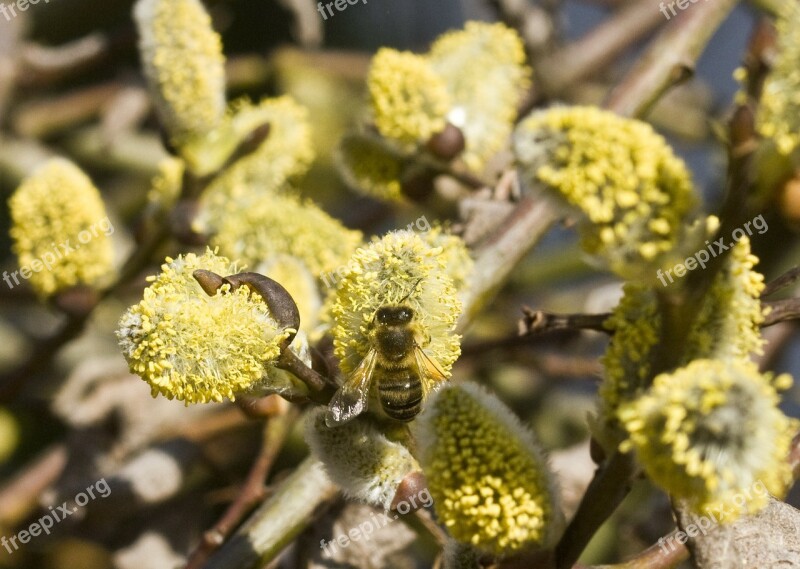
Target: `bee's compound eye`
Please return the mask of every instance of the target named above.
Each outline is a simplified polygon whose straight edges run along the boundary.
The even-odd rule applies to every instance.
[[[389,310],[385,308],[382,308],[377,311],[375,318],[379,324],[388,324],[391,319],[391,314]]]
[[[408,308],[401,308],[397,316],[399,321],[406,323],[411,321],[413,317],[413,311]]]

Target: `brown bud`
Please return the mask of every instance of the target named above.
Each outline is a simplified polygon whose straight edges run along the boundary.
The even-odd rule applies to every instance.
[[[57,308],[66,314],[79,317],[89,314],[89,313],[99,301],[99,296],[96,290],[84,285],[79,285],[64,290],[56,294],[53,299],[53,302]]]
[[[406,503],[409,507],[404,513],[415,511],[424,505],[417,502],[417,496],[423,491],[427,489],[427,483],[423,473],[419,471],[414,471],[405,476],[398,486],[391,505],[391,510],[396,510],[401,503]]]
[[[465,149],[465,138],[461,129],[448,122],[442,131],[432,136],[427,144],[427,148],[432,154],[441,159],[449,162],[459,155]]]
[[[740,104],[735,110],[730,125],[731,147],[735,155],[741,155],[744,153],[752,151],[757,141],[757,137],[755,127],[755,115],[753,107],[750,103]]]
[[[435,172],[427,168],[421,167],[412,167],[407,170],[402,177],[401,186],[402,193],[408,198],[416,202],[423,202],[434,192],[434,180],[436,176]]]
[[[207,244],[207,237],[194,231],[193,227],[193,223],[197,216],[199,206],[195,200],[188,199],[184,199],[177,202],[170,213],[170,222],[172,233],[182,244],[194,246],[201,246]]]
[[[252,272],[245,272],[225,277],[225,281],[231,284],[232,288],[236,289],[243,285],[247,285],[252,291],[260,295],[268,306],[271,315],[278,322],[281,327],[292,329],[296,331],[300,330],[300,317],[298,308],[290,293],[279,283],[263,275]],[[295,336],[292,332],[283,343],[284,350],[291,343]]]

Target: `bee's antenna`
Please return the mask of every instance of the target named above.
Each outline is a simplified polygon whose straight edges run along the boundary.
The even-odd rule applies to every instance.
[[[408,294],[399,301],[398,300],[398,304],[405,302],[411,295],[415,290],[416,288],[423,279],[419,278],[413,286]]]

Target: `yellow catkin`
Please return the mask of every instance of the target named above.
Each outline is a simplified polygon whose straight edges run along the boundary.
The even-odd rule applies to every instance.
[[[139,375],[151,386],[153,396],[159,394],[184,401],[186,405],[234,399],[238,393],[250,391],[266,379],[270,367],[280,354],[280,344],[291,332],[281,328],[271,315],[264,301],[245,286],[231,292],[226,284],[213,296],[208,296],[191,275],[197,269],[209,270],[224,276],[238,272],[237,267],[209,250],[201,257],[192,253],[173,259],[167,258],[160,274],[150,278],[151,284],[144,292],[142,301],[127,310],[120,320],[117,336],[132,373]]]
[[[507,147],[519,106],[524,95],[530,87],[532,71],[526,63],[524,44],[516,31],[500,23],[468,22],[463,30],[454,31],[439,37],[432,46],[428,57],[432,68],[444,81],[452,103],[448,119],[462,130],[465,137],[466,147],[461,157],[468,167],[476,171],[481,171],[492,156]]]
[[[778,37],[777,54],[772,69],[765,79],[758,111],[756,125],[758,132],[763,136],[774,140],[779,151],[787,155],[793,152],[800,143],[800,98],[797,94],[800,90],[800,69],[797,64],[800,59],[800,5],[793,1],[781,2],[781,14],[777,22]]]
[[[99,192],[88,177],[75,164],[63,159],[51,159],[23,182],[9,200],[12,225],[10,232],[23,277],[29,272],[30,284],[40,297],[47,297],[65,289],[78,285],[94,286],[102,283],[113,271],[113,250],[110,236],[114,231]]]
[[[450,106],[448,95],[444,82],[433,71],[424,57],[408,52],[402,52],[388,48],[381,48],[373,58],[367,81],[376,126],[381,134],[402,144],[412,147],[425,142],[433,135],[443,130],[446,122],[445,118]]]
[[[260,200],[247,206],[231,207],[223,211],[211,211],[216,216],[211,223],[218,228],[211,238],[211,244],[220,248],[221,253],[253,267],[279,254],[286,254],[300,259],[316,279],[345,264],[362,241],[362,234],[354,230],[349,230],[310,201],[302,201],[290,195],[267,195]]]
[[[455,539],[497,556],[510,555],[523,550],[549,546],[561,530],[562,520],[549,468],[531,433],[524,428],[510,410],[491,394],[475,384],[467,383],[447,386],[431,396],[427,407],[414,426],[420,450],[420,458],[438,518]]]
[[[399,485],[407,475],[421,470],[419,465],[404,445],[390,440],[366,417],[357,417],[343,425],[332,427],[326,426],[324,409],[317,409],[309,415],[306,431],[306,439],[315,457],[321,461],[330,479],[341,487],[345,494],[357,500],[386,509],[390,508]]]
[[[580,227],[583,247],[588,253],[598,256],[610,269],[624,278],[643,278],[653,280],[655,271],[683,239],[684,227],[697,202],[689,171],[664,140],[648,124],[593,107],[555,107],[544,111],[535,111],[520,123],[514,137],[514,150],[525,181],[533,187],[544,187],[569,207],[581,213],[582,222]]]
[[[787,376],[773,378],[761,375],[751,362],[700,359],[670,374],[662,374],[655,378],[653,385],[643,396],[623,406],[619,415],[630,437],[622,446],[623,450],[633,450],[650,478],[674,497],[684,500],[697,512],[706,515],[716,514],[718,522],[731,522],[744,513],[756,513],[768,503],[768,493],[781,497],[792,480],[791,468],[786,458],[796,426],[778,408],[779,399],[774,386],[786,387],[792,380]]]
[[[226,107],[224,65],[221,38],[212,28],[210,18],[200,0],[139,0],[133,9],[140,39],[139,46],[143,68],[160,116],[174,143],[180,146],[189,139],[206,135],[222,122]]]

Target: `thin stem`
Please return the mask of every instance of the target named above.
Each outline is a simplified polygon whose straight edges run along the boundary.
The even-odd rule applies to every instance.
[[[283,415],[273,417],[264,427],[262,447],[236,499],[231,504],[214,527],[204,533],[201,542],[190,557],[185,569],[201,569],[210,556],[225,540],[251,509],[266,496],[265,481],[272,466],[286,439],[292,425],[299,415],[297,409],[292,407]]]
[[[717,1],[699,3],[673,17],[665,29],[650,46],[627,76],[612,92],[606,104],[607,108],[623,116],[638,117],[645,115],[655,102],[672,87],[686,80],[694,73],[695,63],[718,28],[738,2],[734,0],[715,0]],[[643,2],[659,17],[663,17],[652,2]]]
[[[479,252],[471,275],[468,288],[464,294],[464,311],[456,329],[463,331],[473,317],[491,298],[505,281],[519,262],[542,237],[557,218],[557,214],[552,205],[547,200],[531,195],[522,199],[503,225]]]
[[[614,61],[622,53],[644,37],[665,20],[651,0],[642,0],[624,7],[616,14],[602,23],[582,38],[536,63],[537,87],[551,95],[555,95],[582,79],[603,69]]]
[[[618,564],[593,566],[588,567],[585,569],[671,569],[681,562],[689,559],[690,553],[686,546],[677,541],[678,530],[677,529],[666,536],[662,538],[656,543],[629,560]],[[670,544],[669,547],[661,544],[663,542]]]
[[[791,285],[800,280],[800,266],[796,266],[786,272],[767,284],[761,296],[764,297],[769,296]]]
[[[524,316],[520,324],[520,335],[536,335],[561,330],[592,330],[607,334],[611,332],[603,325],[611,315],[610,313],[590,314],[558,314],[537,310],[533,310],[528,307],[523,307]]]
[[[320,507],[336,495],[337,489],[327,478],[321,464],[313,458],[308,458],[287,476],[273,494],[253,513],[249,519],[223,547],[206,564],[205,569],[247,569],[256,567],[259,562],[265,563],[277,556],[286,546],[310,524],[317,514]]]
[[[556,547],[556,569],[569,569],[577,562],[580,555],[597,530],[607,518],[621,503],[629,492],[631,481],[637,469],[635,461],[631,453],[621,453],[617,450],[605,463],[599,467],[582,500],[570,524]]]

